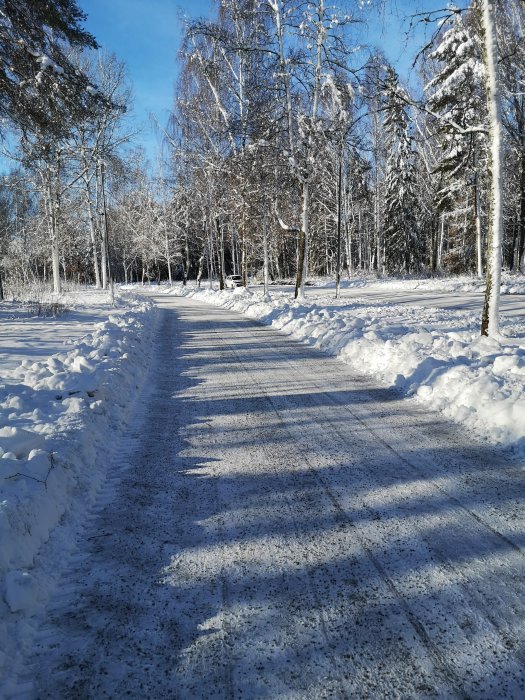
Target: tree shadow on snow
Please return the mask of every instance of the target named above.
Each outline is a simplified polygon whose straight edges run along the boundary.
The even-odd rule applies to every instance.
[[[225,312],[219,324],[200,308],[166,313],[165,341],[158,360],[163,373],[142,430],[144,438],[132,455],[116,499],[100,514],[97,526],[101,536],[89,543],[92,569],[77,609],[59,624],[72,633],[65,659],[88,670],[63,682],[78,697],[122,696],[130,689],[135,697],[223,698],[336,697],[343,688],[350,697],[376,697],[387,688],[403,697],[466,696],[511,698],[525,678],[519,647],[523,642],[523,577],[518,577],[521,550],[525,543],[519,504],[524,485],[515,465],[498,451],[470,442],[460,429],[413,405],[408,419],[400,396],[353,375],[349,368],[258,325]],[[88,624],[96,643],[87,649],[80,630]]]

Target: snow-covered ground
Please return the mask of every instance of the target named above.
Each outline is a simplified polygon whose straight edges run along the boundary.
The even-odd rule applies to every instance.
[[[115,311],[109,304],[108,292],[102,290],[88,289],[80,291],[72,291],[60,296],[59,312],[55,314],[46,312],[46,304],[32,302],[4,301],[0,304],[0,370],[3,377],[6,370],[15,368],[25,360],[36,361],[46,359],[52,355],[70,348],[73,341],[82,337],[96,323],[107,320],[109,311]],[[50,294],[46,301],[53,302]]]
[[[56,317],[35,316],[35,306],[10,302],[1,304],[0,377],[0,580],[0,698],[8,695],[10,672],[16,667],[18,655],[31,641],[31,616],[43,607],[55,583],[60,560],[74,541],[75,529],[104,481],[110,447],[107,437],[124,423],[148,362],[149,340],[155,319],[150,301],[121,295],[114,306],[110,305],[107,293],[91,291],[67,294],[61,301],[66,310]],[[59,523],[63,525],[54,550],[45,560],[35,561],[36,555]]]
[[[150,373],[138,416],[125,434],[113,473],[119,475],[79,536],[76,553],[65,562],[58,594],[49,606],[19,682],[19,698],[242,698],[246,700],[331,700],[335,698],[462,698],[523,700],[525,687],[523,543],[524,539],[523,472],[514,456],[479,442],[433,412],[378,385],[376,379],[355,373],[351,367],[232,311],[182,297],[159,295],[161,307]]]
[[[349,278],[341,279],[341,289],[343,293],[347,290],[359,288],[369,291],[373,290],[396,291],[404,292],[417,291],[425,294],[429,292],[450,293],[458,294],[465,293],[484,293],[485,287],[485,278],[461,275],[450,277],[421,278],[413,277],[402,278],[382,277],[372,277],[364,274]],[[525,277],[521,274],[502,273],[501,294],[506,295],[525,295]],[[318,289],[335,289],[333,280],[322,278],[313,278],[310,284]]]
[[[10,697],[23,659],[30,653],[32,636],[80,528],[102,488],[114,450],[119,450],[117,436],[122,433],[154,352],[152,341],[157,316],[149,299],[122,295],[113,308],[104,293],[87,292],[63,299],[67,310],[55,318],[35,317],[32,308],[6,302],[1,308],[0,379],[0,697]],[[435,408],[493,442],[512,447],[519,455],[525,452],[525,308],[520,278],[504,280],[505,289],[502,336],[496,340],[478,337],[481,285],[478,280],[375,280],[360,278],[345,283],[342,299],[335,299],[333,287],[322,281],[307,290],[307,301],[295,302],[290,289],[272,287],[268,298],[256,287],[220,293],[202,288],[154,288],[177,296],[186,295],[254,318],[348,363],[353,368],[431,408]],[[199,326],[195,321],[193,331],[197,339]],[[171,346],[166,348],[166,357],[171,357]],[[319,441],[325,428],[319,427]]]
[[[337,299],[330,285],[319,280],[316,287],[308,289],[306,301],[294,301],[290,290],[271,288],[268,299],[256,287],[219,292],[203,287],[199,289],[177,287],[172,293],[183,294],[248,315],[342,360],[361,372],[366,373],[435,409],[492,442],[509,446],[520,453],[525,452],[525,300],[513,295],[513,305],[503,304],[502,335],[497,339],[482,338],[479,334],[482,282],[474,278],[426,280],[382,280],[362,278],[344,282],[342,299]],[[522,277],[504,278],[503,291],[512,295],[522,294],[525,288]]]

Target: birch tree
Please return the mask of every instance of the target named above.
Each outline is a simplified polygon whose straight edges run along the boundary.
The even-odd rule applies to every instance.
[[[279,79],[287,137],[285,154],[288,158],[291,169],[301,188],[300,223],[296,228],[287,224],[278,216],[279,223],[284,230],[297,231],[298,238],[297,269],[295,298],[304,298],[304,288],[308,267],[308,247],[310,230],[311,183],[317,151],[320,101],[323,79],[332,77],[337,69],[343,72],[348,69],[348,50],[342,38],[343,29],[352,19],[348,16],[328,9],[324,0],[312,0],[303,4],[292,0],[268,0],[275,28],[276,52],[278,64],[277,75]],[[300,48],[296,50],[296,36],[301,40]]]
[[[481,324],[481,334],[493,337],[499,335],[499,302],[500,294],[503,236],[503,165],[502,161],[503,141],[500,88],[496,26],[496,4],[491,0],[481,0],[483,35],[483,53],[486,75],[486,93],[488,120],[488,207],[487,254],[486,289]]]

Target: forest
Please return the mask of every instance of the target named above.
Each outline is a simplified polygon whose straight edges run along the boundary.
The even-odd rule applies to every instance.
[[[122,61],[97,49],[96,39],[80,28],[84,15],[71,0],[52,3],[55,14],[39,17],[38,2],[26,0],[18,9],[8,2],[0,26],[5,69],[2,74],[2,156],[9,167],[0,184],[0,294],[16,297],[50,284],[57,295],[65,285],[91,284],[103,289],[115,282],[214,280],[222,290],[226,274],[240,274],[244,284],[294,281],[299,298],[311,277],[343,278],[365,272],[380,275],[487,275],[487,292],[481,333],[497,332],[497,298],[501,269],[522,274],[525,263],[525,4],[519,0],[491,4],[478,0],[468,5],[412,15],[411,26],[428,25],[425,43],[416,49],[411,83],[399,75],[379,48],[361,43],[367,8],[352,4],[328,5],[325,0],[221,0],[209,18],[185,21],[170,122],[157,125],[165,143],[157,162],[149,165],[142,150],[133,145],[132,88]]]
[[[419,698],[525,699],[524,463],[525,459],[525,0],[458,0],[458,6],[426,0],[179,0],[130,0],[0,0],[0,699],[76,698],[302,700]]]

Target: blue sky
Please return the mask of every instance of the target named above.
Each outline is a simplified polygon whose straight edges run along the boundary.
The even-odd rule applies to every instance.
[[[154,115],[161,125],[165,126],[173,102],[174,84],[177,72],[176,57],[180,41],[180,14],[196,17],[214,12],[215,4],[212,0],[193,0],[189,2],[178,2],[174,0],[79,0],[79,4],[88,16],[85,26],[94,35],[103,48],[114,53],[127,64],[134,89],[135,116],[144,129],[137,141],[144,146],[150,159],[154,159],[158,144],[150,120],[150,114]],[[364,24],[362,42],[381,45],[388,58],[398,66],[398,70],[406,77],[414,52],[414,48],[424,37],[420,36],[406,46],[404,32],[407,27],[403,20],[407,15],[426,9],[447,6],[442,0],[386,0],[382,3],[372,0],[375,6],[363,13],[369,15],[369,30]]]
[[[180,41],[180,13],[196,17],[208,14],[211,3],[207,0],[194,0],[190,2],[178,2],[171,0],[79,0],[78,5],[89,15],[84,27],[93,34],[102,48],[115,53],[118,58],[126,63],[133,86],[135,113],[137,120],[143,127],[143,131],[136,140],[146,148],[149,158],[154,159],[157,146],[157,141],[150,122],[150,114],[154,115],[161,125],[165,125],[172,106],[176,73],[176,56]]]

